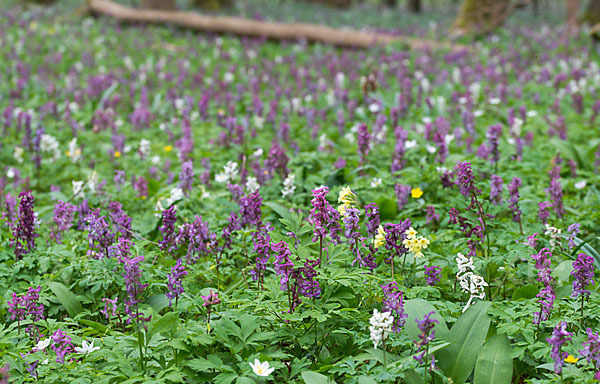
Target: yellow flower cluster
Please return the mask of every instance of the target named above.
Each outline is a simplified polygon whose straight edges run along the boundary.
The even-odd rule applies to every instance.
[[[356,204],[357,202],[357,197],[352,191],[349,186],[345,186],[347,187],[343,187],[339,194],[338,201],[340,204],[338,207],[338,211],[342,217],[346,215],[346,209]]]
[[[403,245],[416,257],[423,257],[422,250],[427,248],[430,242],[431,241],[422,236],[418,236],[418,232],[412,227],[411,227],[405,231],[406,238],[407,239],[403,240]]]
[[[386,232],[384,230],[383,226],[381,225],[380,224],[377,230],[377,233],[373,242],[376,248],[380,248],[384,246],[386,242],[385,239]]]

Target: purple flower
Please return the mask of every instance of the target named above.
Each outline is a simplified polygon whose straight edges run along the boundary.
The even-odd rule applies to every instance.
[[[99,311],[101,312],[100,313],[104,314],[106,318],[106,319],[110,319],[111,315],[112,317],[117,316],[117,298],[113,299],[105,298],[101,298],[104,303],[104,309]]]
[[[580,224],[578,223],[574,223],[569,226],[567,230],[569,233],[569,239],[568,246],[569,244],[569,249],[573,249],[575,247],[575,243],[574,241],[577,235],[580,231]]]
[[[543,201],[545,202],[538,203],[538,217],[543,224],[546,224],[550,215],[548,208],[552,207],[552,203],[548,201]]]
[[[554,281],[551,274],[550,264],[551,266],[550,258],[552,257],[552,253],[547,248],[543,248],[539,253],[531,256],[535,261],[535,267],[538,271],[538,276],[537,280],[543,283],[544,287],[540,291],[536,297],[538,298],[538,304],[540,304],[540,312],[535,312],[534,314],[533,323],[539,326],[542,321],[548,320],[550,313],[553,308],[553,304],[556,297],[554,290]]]
[[[271,250],[273,253],[275,258],[274,265],[275,271],[277,276],[280,276],[280,284],[281,290],[288,290],[288,284],[294,265],[290,258],[291,252],[288,247],[287,243],[281,241],[278,243],[271,245]]]
[[[110,214],[110,218],[113,220],[117,227],[117,229],[121,235],[128,238],[131,237],[131,224],[132,220],[122,208],[122,204],[117,201],[111,201],[108,205],[108,209]]]
[[[162,221],[161,226],[158,228],[162,235],[162,239],[159,243],[162,250],[170,253],[175,249],[176,245],[176,233],[175,224],[177,219],[176,216],[176,209],[175,205],[173,205],[162,212]]]
[[[239,203],[240,207],[240,222],[243,227],[253,226],[259,231],[262,225],[262,214],[261,210],[262,204],[262,199],[258,191],[256,191],[240,199]]]
[[[490,194],[490,200],[496,205],[502,205],[503,200],[502,197],[503,185],[503,181],[501,177],[496,175],[491,175],[490,180],[491,189]]]
[[[256,254],[255,268],[249,272],[250,273],[254,281],[258,281],[260,286],[261,282],[262,283],[264,272],[266,269],[268,260],[269,260],[271,249],[269,242],[270,239],[268,234],[258,233],[254,240],[254,251]]]
[[[369,152],[371,136],[368,129],[367,125],[365,123],[361,123],[358,128],[357,137],[359,160],[360,164],[363,165],[366,163],[367,156]]]
[[[481,191],[475,187],[475,178],[471,166],[470,162],[459,162],[454,169],[458,178],[457,183],[459,185],[461,193],[465,196],[475,196],[480,195]]]
[[[320,265],[320,260],[306,260],[303,267],[298,268],[293,275],[297,281],[298,287],[298,292],[305,297],[312,298],[316,298],[320,297],[321,290],[319,282],[315,278],[317,273],[314,267]]]
[[[140,256],[129,258],[123,258],[122,260],[124,271],[123,276],[125,280],[126,296],[124,300],[125,306],[125,312],[129,317],[126,323],[130,324],[133,319],[135,322],[142,321],[149,321],[149,319],[144,319],[139,312],[137,305],[143,301],[143,291],[149,284],[142,284],[141,279],[142,273],[139,265],[144,259],[144,255],[138,255]]]
[[[436,222],[440,220],[440,216],[435,212],[435,207],[430,205],[429,205],[425,208],[427,224],[431,223],[432,222]]]
[[[583,350],[579,350],[579,352],[589,363],[593,363],[596,370],[600,370],[600,338],[597,331],[595,334],[590,327],[586,329],[587,336],[587,340],[583,342]]]
[[[17,220],[17,210],[16,208],[17,204],[17,200],[8,192],[5,196],[4,207],[5,205],[5,211],[2,212],[2,217],[6,222],[11,230],[14,229],[14,226]]]
[[[115,235],[110,229],[109,225],[106,221],[105,216],[99,216],[100,209],[99,209],[90,213],[87,218],[88,223],[87,230],[89,231],[88,238],[89,249],[87,253],[90,257],[98,259],[109,257],[109,248],[114,243]]]
[[[435,339],[435,324],[439,324],[439,321],[435,319],[431,319],[431,316],[436,312],[432,311],[421,320],[415,318],[415,320],[421,333],[419,336],[419,340],[414,343],[417,345],[417,354],[413,356],[416,361],[423,364],[423,359],[428,355],[428,351],[429,343]],[[435,369],[435,358],[432,354],[432,359],[430,365],[431,369]]]
[[[209,295],[200,297],[203,299],[203,306],[205,307],[209,307],[209,308],[214,305],[218,304],[222,301],[219,298],[217,293],[214,293],[212,289],[211,288]]]
[[[23,304],[28,314],[33,322],[36,322],[44,318],[44,314],[43,313],[44,309],[44,305],[39,302],[39,294],[41,291],[41,287],[39,286],[35,288],[30,287],[27,292],[23,297]]]
[[[324,239],[329,234],[335,242],[339,242],[339,233],[341,229],[339,222],[340,215],[337,210],[334,209],[326,199],[329,189],[328,187],[323,187],[312,191],[313,198],[311,201],[312,208],[308,220],[314,226],[312,242],[316,241],[318,239]]]
[[[500,158],[499,147],[499,139],[502,134],[502,126],[499,124],[494,124],[488,128],[487,136],[489,145],[489,151],[491,155],[490,161],[494,164],[498,162]]]
[[[411,190],[410,186],[400,184],[396,184],[395,187],[395,193],[397,201],[398,210],[401,211],[408,202],[408,197],[411,191]]]
[[[572,333],[567,331],[567,322],[562,321],[553,329],[552,337],[546,339],[552,348],[551,352],[551,356],[554,362],[554,371],[557,375],[562,373],[562,368],[564,365],[564,360],[568,354],[567,352],[561,351],[561,346],[567,342],[572,340]]]
[[[553,205],[556,215],[561,219],[565,213],[563,203],[563,193],[560,181],[560,167],[556,166],[551,169],[548,173],[550,177],[550,187],[546,191],[549,195],[553,203]]]
[[[69,230],[73,224],[74,216],[76,210],[76,206],[67,202],[59,201],[55,204],[53,221],[55,225],[52,229],[50,236],[54,240],[58,243],[61,243],[62,233]]]
[[[21,192],[19,196],[20,198],[18,212],[18,220],[13,230],[13,237],[10,241],[10,246],[15,248],[15,255],[17,261],[24,255],[35,249],[35,238],[39,236],[35,231],[36,214],[33,210],[34,204],[34,199],[30,191],[26,192]]]
[[[425,270],[425,275],[427,284],[430,286],[434,286],[439,282],[441,273],[441,269],[437,266],[424,266]]]
[[[509,207],[513,213],[513,220],[520,223],[521,219],[522,212],[519,207],[518,204],[520,196],[519,191],[520,186],[521,187],[522,183],[521,178],[514,178],[511,182],[508,187],[509,195]]]
[[[392,330],[395,332],[400,332],[405,323],[408,316],[404,311],[404,307],[403,296],[404,292],[399,289],[398,284],[394,281],[381,286],[384,295],[382,305],[382,312],[390,312],[394,316],[394,320]]]
[[[348,207],[346,210],[342,220],[343,220],[345,229],[344,233],[350,245],[355,245],[360,238],[360,234],[359,219],[360,211],[356,208],[352,207]]]
[[[202,221],[202,217],[197,216],[196,214],[195,219],[192,223],[184,223],[181,227],[175,239],[175,244],[178,246],[184,243],[187,243],[187,248],[186,259],[190,262],[195,262],[199,257],[208,255],[210,252],[209,244],[214,240],[216,236],[214,233],[210,233],[208,223]]]
[[[385,237],[385,248],[390,251],[390,255],[388,259],[386,259],[386,263],[390,263],[393,257],[398,257],[408,252],[408,249],[404,246],[403,241],[406,237],[405,232],[410,228],[411,224],[410,218],[406,220],[399,224],[387,223],[384,225]]]
[[[64,364],[66,355],[73,352],[74,348],[70,337],[59,328],[51,337],[52,341],[54,342],[51,347],[54,352],[56,353],[57,357],[56,361],[59,363]]]
[[[125,172],[121,170],[115,170],[115,174],[113,180],[118,191],[120,191],[125,183],[126,179],[125,174]]]
[[[266,162],[266,166],[269,171],[271,175],[276,171],[280,173],[280,177],[284,180],[287,175],[288,171],[287,164],[289,160],[283,148],[281,148],[277,142],[274,142],[268,153],[268,157]]]
[[[537,245],[538,239],[537,241],[536,237],[538,234],[537,232],[527,237],[527,239],[526,244],[530,246],[535,249]]]
[[[576,260],[573,263],[573,270],[570,275],[574,277],[573,284],[573,292],[571,297],[575,298],[581,295],[585,298],[589,297],[590,291],[586,289],[587,286],[595,284],[594,275],[594,258],[583,253],[579,253]]]
[[[188,273],[185,269],[185,265],[182,265],[181,259],[178,259],[177,263],[171,270],[170,274],[167,274],[168,278],[167,286],[168,290],[166,293],[167,298],[169,298],[169,306],[172,306],[172,299],[178,300],[179,296],[184,292],[182,285],[183,276],[187,275]]]
[[[374,237],[376,235],[378,226],[380,225],[380,217],[378,207],[376,203],[370,203],[365,206],[365,224],[367,228],[367,232],[370,237]]]
[[[181,189],[185,192],[186,196],[188,196],[192,189],[194,180],[194,175],[193,164],[190,159],[182,164],[181,172],[179,176],[179,185]]]

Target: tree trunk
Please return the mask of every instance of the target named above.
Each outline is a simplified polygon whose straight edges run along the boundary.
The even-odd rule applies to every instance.
[[[488,32],[492,29],[501,25],[508,15],[511,9],[510,0],[463,0],[460,10],[453,24],[452,29],[457,35],[474,32]]]
[[[142,8],[147,9],[170,10],[175,10],[176,8],[175,4],[175,0],[142,0]]]
[[[396,8],[397,4],[397,0],[385,0],[385,5],[390,8]]]
[[[583,23],[588,23],[593,26],[600,23],[600,0],[589,0],[588,4],[582,17],[580,21]]]
[[[408,2],[407,7],[410,12],[415,13],[421,13],[422,9],[422,5],[420,0],[408,0]]]
[[[320,3],[331,7],[342,8],[349,8],[352,4],[352,0],[303,0],[307,2],[318,3]]]
[[[125,22],[161,24],[170,24],[202,31],[217,33],[225,33],[244,36],[262,37],[274,40],[303,40],[341,46],[364,48],[394,43],[404,44],[413,49],[447,49],[456,52],[472,51],[471,47],[445,42],[440,42],[404,36],[397,36],[375,32],[346,29],[337,29],[321,25],[302,23],[283,23],[262,21],[237,17],[215,16],[209,16],[191,12],[154,10],[150,9],[136,9],[124,6],[109,0],[89,0],[87,10],[94,15],[108,15]]]

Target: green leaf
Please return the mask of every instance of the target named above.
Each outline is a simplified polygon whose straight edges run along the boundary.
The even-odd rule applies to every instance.
[[[265,205],[269,207],[279,215],[283,219],[292,222],[293,219],[289,210],[283,206],[277,203],[273,202],[266,202],[262,204]]]
[[[377,384],[377,382],[373,379],[367,376],[360,376],[358,379],[358,384]]]
[[[168,299],[164,293],[162,294],[157,294],[149,297],[146,301],[146,303],[152,307],[154,311],[159,312],[163,309],[167,307],[169,303]]]
[[[101,333],[106,333],[106,332],[108,328],[104,325],[100,323],[93,321],[85,319],[78,319],[77,321],[81,324],[85,325],[91,328],[96,330]]]
[[[83,311],[81,304],[77,298],[67,287],[60,283],[56,282],[50,282],[49,287],[58,299],[68,312],[70,317],[73,318],[79,313]]]
[[[486,313],[492,303],[485,301],[479,301],[462,314],[444,339],[452,344],[437,353],[438,365],[448,377],[452,378],[455,384],[463,384],[470,375],[474,367],[477,357],[486,338],[491,320],[491,317]]]
[[[148,338],[151,339],[153,335],[164,332],[168,331],[172,331],[176,326],[179,320],[179,315],[175,312],[169,312],[157,320],[152,322],[152,325],[149,331]]]
[[[513,369],[513,360],[510,356],[511,352],[511,346],[506,335],[498,334],[490,338],[483,346],[476,362],[474,376],[474,384],[510,384],[512,379]]]
[[[514,290],[512,297],[512,300],[526,299],[530,299],[534,297],[538,294],[539,290],[539,288],[535,285],[531,284],[527,284],[527,285],[520,286]]]
[[[571,260],[566,260],[561,263],[557,266],[552,274],[554,276],[558,278],[559,282],[568,282],[570,277],[570,275],[573,270],[573,261]]]
[[[434,306],[429,302],[423,299],[418,298],[409,300],[404,303],[404,308],[405,312],[408,316],[406,320],[405,328],[408,335],[413,341],[418,340],[421,332],[418,328],[415,318],[421,320],[429,313],[433,311],[436,312],[431,318],[439,321],[439,323],[435,326],[436,338],[443,338],[448,333],[448,329],[443,317],[439,315]]]
[[[321,374],[316,372],[309,371],[305,371],[301,374],[305,384],[329,384],[335,381],[333,381],[327,378],[327,376]]]

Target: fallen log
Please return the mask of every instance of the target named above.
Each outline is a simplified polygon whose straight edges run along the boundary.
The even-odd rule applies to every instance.
[[[347,29],[337,29],[321,25],[302,23],[283,23],[254,20],[236,17],[208,16],[193,12],[139,9],[124,6],[109,0],[89,0],[88,9],[92,14],[111,16],[123,22],[146,23],[161,24],[165,23],[206,32],[223,33],[245,36],[263,37],[274,40],[304,40],[340,46],[360,48],[367,48],[377,45],[383,45],[398,42],[403,43],[412,49],[424,49],[428,48],[447,49],[454,51],[469,50],[467,47],[454,44],[401,36],[396,36],[380,33]]]

